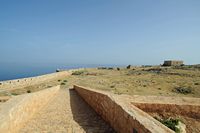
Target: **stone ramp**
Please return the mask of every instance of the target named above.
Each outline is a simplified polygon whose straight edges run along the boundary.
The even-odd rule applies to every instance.
[[[53,99],[41,110],[33,116],[33,118],[28,121],[26,125],[23,126],[19,132],[21,133],[25,133],[30,132],[28,133],[45,132],[52,133],[56,132],[56,133],[60,132],[67,133],[107,133],[111,133],[115,131],[99,116],[96,113],[77,93],[75,90],[71,89],[60,89],[60,90],[57,94],[54,99]]]

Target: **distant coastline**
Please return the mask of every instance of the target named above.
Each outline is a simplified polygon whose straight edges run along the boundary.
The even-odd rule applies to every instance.
[[[94,65],[88,64],[90,65],[68,65],[59,67],[55,66],[39,67],[34,67],[18,66],[19,67],[13,66],[0,66],[0,81],[12,80],[17,79],[31,77],[47,74],[51,73],[56,72],[56,69],[64,69],[69,70],[69,69],[86,68],[92,68],[102,66],[112,66],[110,67],[121,66],[119,65]]]

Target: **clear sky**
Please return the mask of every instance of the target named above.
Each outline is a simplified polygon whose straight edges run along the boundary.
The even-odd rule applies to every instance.
[[[23,64],[41,64],[39,65],[63,64],[117,64],[121,65],[126,64],[133,64],[137,65],[148,64],[160,64],[166,59],[179,59],[184,60],[186,64],[196,64],[200,63],[200,0],[0,0],[0,65],[12,63]]]

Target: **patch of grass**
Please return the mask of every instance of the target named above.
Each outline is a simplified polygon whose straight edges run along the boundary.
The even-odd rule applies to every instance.
[[[27,93],[31,93],[31,90],[27,90]]]
[[[179,123],[180,120],[178,119],[169,118],[167,119],[160,119],[156,117],[154,118],[156,119],[166,126],[171,129],[177,133],[180,133],[180,129],[177,127]]]
[[[173,90],[173,91],[177,93],[186,94],[184,95],[192,93],[192,89],[190,88],[178,87]]]

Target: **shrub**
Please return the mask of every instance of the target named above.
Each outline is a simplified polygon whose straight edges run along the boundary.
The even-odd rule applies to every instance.
[[[59,83],[61,80],[58,80]]]
[[[98,67],[98,69],[108,69],[105,67]]]
[[[177,93],[186,94],[192,93],[192,92],[191,88],[187,88],[179,87],[177,88],[176,88],[173,90]]]
[[[199,83],[194,83],[194,85],[199,85]]]
[[[3,84],[1,83],[0,83],[1,86]]]
[[[84,71],[76,71],[71,74],[73,75],[80,75],[84,73]]]
[[[31,93],[31,90],[27,90],[27,93]]]
[[[63,80],[63,82],[69,82],[67,80]]]
[[[59,85],[65,85],[65,83],[63,82]]]
[[[113,70],[113,68],[111,67],[109,67],[108,70]]]
[[[115,86],[116,85],[111,85],[110,88],[114,88]]]
[[[118,71],[120,71],[120,68],[117,68]]]
[[[12,91],[11,95],[19,95],[17,93],[13,92]]]
[[[171,119],[173,118],[165,119],[160,119],[156,117],[154,118],[156,119],[166,126],[171,129],[177,133],[181,132],[180,131],[180,129],[176,126],[178,125],[180,120],[178,119]]]
[[[131,65],[129,65],[125,68],[130,69],[131,67]]]

